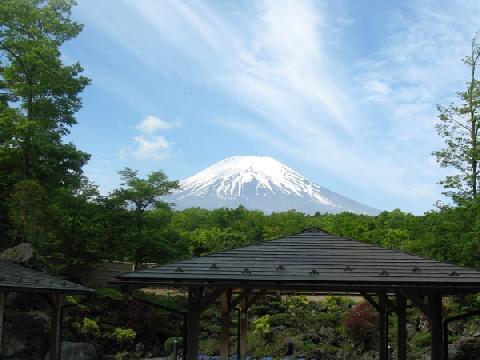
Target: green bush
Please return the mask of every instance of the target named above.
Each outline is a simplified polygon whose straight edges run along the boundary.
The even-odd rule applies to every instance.
[[[125,295],[120,291],[114,288],[102,288],[97,290],[97,296],[101,298],[108,299],[114,301],[122,301],[125,299]]]
[[[270,326],[270,322],[271,316],[267,314],[257,319],[254,324],[254,333],[263,335],[269,333],[271,328]]]
[[[316,328],[328,327],[332,327],[334,328],[338,326],[339,324],[339,319],[338,314],[329,312],[322,312],[313,316],[313,321],[314,323]]]
[[[417,332],[413,337],[413,343],[415,347],[421,349],[430,346],[430,333],[428,332]]]
[[[100,335],[100,329],[96,321],[87,317],[84,317],[82,323],[76,323],[74,324],[78,331],[83,335],[90,338],[94,339],[99,337]]]
[[[125,328],[115,328],[114,332],[113,332],[116,342],[121,345],[125,345],[132,344],[134,341],[136,337],[136,333],[133,329]]]
[[[69,305],[78,305],[79,303],[78,297],[70,295],[66,295],[68,296],[65,296],[65,302]]]
[[[293,326],[295,323],[295,321],[290,314],[286,313],[280,313],[272,315],[271,314],[269,321],[270,327],[282,326]]]

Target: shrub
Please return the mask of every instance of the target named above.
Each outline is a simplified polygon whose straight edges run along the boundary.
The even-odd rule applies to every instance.
[[[312,317],[313,320],[316,328],[330,327],[334,328],[338,326],[339,324],[338,314],[329,312],[321,312]]]
[[[269,321],[270,327],[283,326],[292,326],[295,324],[295,320],[290,314],[286,313],[279,313],[270,316]]]
[[[76,296],[68,295],[66,296],[65,297],[65,302],[69,305],[78,305],[79,303],[79,301],[77,297]]]
[[[363,302],[351,308],[347,313],[344,321],[344,325],[347,333],[351,338],[353,340],[364,344],[365,345],[369,345],[376,336],[378,320],[378,316],[373,306],[366,302]]]
[[[413,340],[414,346],[419,349],[422,349],[427,347],[430,346],[430,341],[431,341],[429,332],[419,332],[414,335]]]
[[[121,345],[128,345],[133,343],[135,339],[136,335],[136,333],[133,329],[125,328],[115,328],[114,332],[113,332],[116,342]]]
[[[270,322],[271,316],[269,315],[264,315],[256,320],[255,323],[254,333],[262,334],[262,335],[266,334],[270,332]]]
[[[123,293],[120,291],[116,289],[112,288],[102,288],[97,290],[97,296],[100,298],[108,299],[112,301],[123,301],[125,297]]]
[[[75,323],[74,326],[81,334],[87,337],[94,338],[98,338],[100,334],[100,329],[96,321],[87,317],[84,317],[82,323]]]
[[[351,299],[341,296],[326,296],[322,302],[322,307],[325,311],[333,313],[338,313],[343,311],[352,307],[353,303]]]

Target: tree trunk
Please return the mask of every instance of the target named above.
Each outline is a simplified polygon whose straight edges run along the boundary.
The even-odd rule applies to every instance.
[[[476,52],[476,43],[475,40],[472,44],[471,73],[471,80],[469,92],[469,99],[468,99],[470,110],[471,134],[472,151],[471,154],[471,166],[472,170],[471,179],[471,188],[472,198],[476,198],[477,194],[478,184],[478,177],[477,173],[478,163],[478,146],[477,141],[478,129],[478,124],[476,112],[476,107],[474,98],[475,86],[476,79],[475,78],[476,65],[478,57],[475,52]]]

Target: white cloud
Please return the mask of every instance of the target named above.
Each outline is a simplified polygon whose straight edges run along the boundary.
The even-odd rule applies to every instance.
[[[152,134],[159,130],[163,130],[171,128],[172,124],[155,116],[151,115],[147,115],[139,124],[136,125],[136,129],[137,129],[144,133],[151,134]]]
[[[153,160],[157,161],[166,159],[170,155],[169,151],[171,147],[171,143],[163,136],[158,134],[158,131],[170,129],[173,124],[169,122],[152,115],[147,115],[134,127],[143,135],[136,135],[132,138],[134,145],[124,146],[118,150],[117,155],[119,158],[124,159],[132,156],[133,157],[140,160]]]
[[[170,146],[169,142],[162,136],[135,136],[133,139],[137,146],[133,153],[136,158],[144,160],[164,160],[167,156],[166,150],[168,150]]]

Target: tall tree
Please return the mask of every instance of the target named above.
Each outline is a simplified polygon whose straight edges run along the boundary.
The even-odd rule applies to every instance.
[[[479,177],[480,143],[479,135],[480,121],[479,117],[480,99],[480,90],[477,78],[477,67],[479,63],[480,47],[477,37],[474,37],[471,44],[471,53],[462,61],[470,68],[470,78],[468,82],[466,91],[458,92],[459,104],[451,104],[445,107],[438,105],[439,120],[436,126],[437,132],[445,141],[446,147],[433,153],[442,167],[455,168],[456,174],[446,176],[441,182],[445,189],[444,194],[451,197],[457,204],[476,197],[479,190]]]
[[[1,0],[0,5],[0,239],[8,223],[5,214],[9,213],[5,207],[17,181],[34,180],[49,193],[59,188],[80,186],[82,167],[89,159],[89,155],[80,151],[71,143],[63,143],[63,137],[69,133],[70,127],[76,123],[75,114],[82,106],[80,94],[89,83],[89,79],[81,75],[83,70],[79,63],[68,65],[62,63],[60,47],[67,41],[77,37],[83,26],[70,19],[71,9],[75,2],[71,0]]]
[[[150,209],[168,207],[169,205],[162,200],[161,197],[169,194],[180,185],[177,181],[170,181],[166,175],[161,171],[151,172],[145,180],[138,177],[138,171],[127,168],[119,172],[123,181],[121,188],[112,192],[112,197],[121,201],[125,207],[132,210],[134,215],[135,230],[134,237],[131,241],[134,245],[133,258],[136,264],[142,263],[146,256],[149,250],[149,246],[154,246],[150,242],[152,234],[147,234],[146,227],[146,219],[145,212]]]

